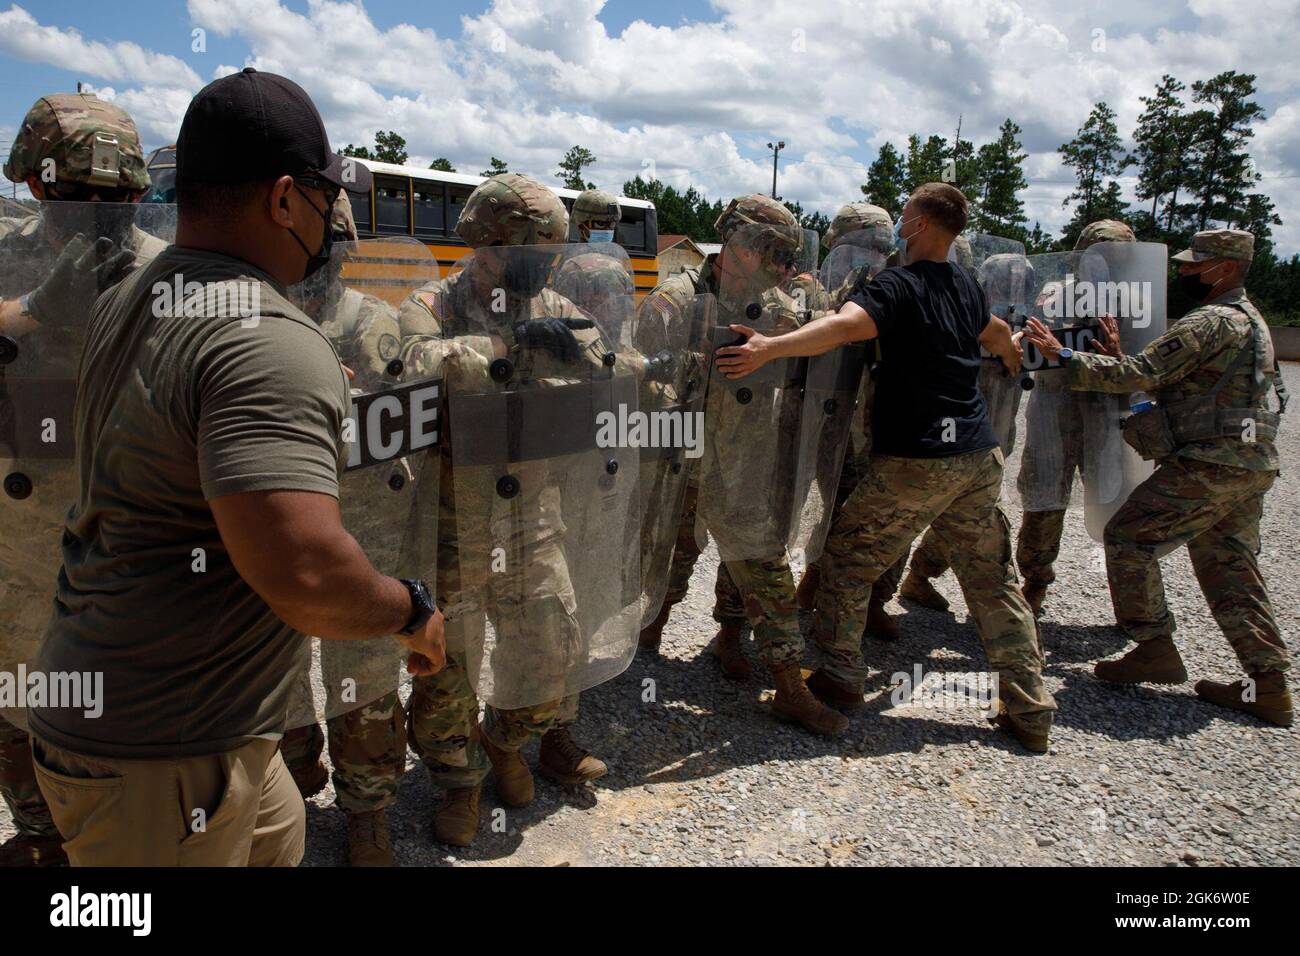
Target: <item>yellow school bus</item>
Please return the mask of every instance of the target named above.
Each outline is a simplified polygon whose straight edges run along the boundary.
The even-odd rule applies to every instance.
[[[381,239],[392,236],[408,236],[418,238],[434,253],[442,276],[451,273],[469,249],[453,231],[468,196],[484,177],[364,160],[358,160],[373,172],[373,186],[368,194],[351,194],[354,217],[360,239]],[[615,239],[629,254],[638,301],[658,283],[656,210],[652,202],[620,196],[622,218],[616,229]],[[345,268],[351,283],[367,286],[374,295],[388,300],[398,288],[408,284],[410,260],[407,256],[404,267],[398,243],[385,253],[384,247],[374,248],[371,255],[352,260]],[[578,191],[552,187],[570,211]],[[570,241],[579,242],[577,230],[571,224]]]

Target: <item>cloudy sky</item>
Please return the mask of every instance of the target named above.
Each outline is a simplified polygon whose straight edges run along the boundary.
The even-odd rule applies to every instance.
[[[249,65],[291,76],[314,96],[335,144],[371,142],[376,129],[395,129],[406,137],[412,163],[447,155],[461,171],[478,173],[495,154],[517,169],[554,181],[557,161],[571,144],[583,144],[599,157],[588,178],[615,190],[638,171],[680,186],[694,183],[712,198],[771,189],[770,140],[783,139],[779,193],[825,212],[858,197],[868,164],[885,141],[902,146],[910,132],[952,134],[960,114],[963,136],[983,143],[1008,115],[1023,127],[1031,185],[1024,195],[1029,216],[1056,230],[1067,217],[1060,204],[1073,182],[1056,153],[1099,99],[1118,110],[1121,134],[1130,135],[1144,96],[1167,71],[1189,84],[1228,68],[1254,72],[1267,119],[1257,128],[1252,157],[1286,224],[1275,233],[1281,253],[1300,252],[1300,69],[1293,45],[1300,30],[1300,0],[1103,0],[1069,5],[1043,0],[653,0],[206,0],[0,2],[0,142],[9,143],[26,108],[40,95],[87,83],[134,114],[147,148],[173,141],[189,97],[209,80]]]

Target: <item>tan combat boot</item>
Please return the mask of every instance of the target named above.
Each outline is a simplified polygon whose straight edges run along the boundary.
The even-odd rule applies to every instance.
[[[828,707],[812,695],[806,683],[801,669],[797,664],[792,663],[771,668],[776,687],[776,694],[771,706],[772,712],[778,719],[799,724],[811,732],[828,737],[840,734],[849,726],[847,718]]]
[[[752,668],[744,655],[741,643],[741,626],[734,624],[722,624],[713,643],[712,654],[717,660],[725,677],[734,680],[746,680],[751,674]]]
[[[350,865],[354,867],[391,867],[395,865],[390,842],[388,823],[385,811],[381,809],[367,812],[349,812],[347,816]]]
[[[900,588],[900,598],[932,610],[943,612],[949,611],[950,605],[947,599],[939,592],[934,587],[929,579],[919,574],[910,568]]]
[[[495,788],[502,801],[512,807],[524,807],[533,800],[535,791],[532,774],[519,751],[506,751],[496,746],[480,727],[482,743],[491,763],[491,772]]]
[[[557,783],[568,785],[582,784],[603,777],[608,771],[607,765],[574,742],[567,727],[555,727],[542,736],[539,754],[538,769],[549,779]]]
[[[481,786],[449,789],[445,794],[443,803],[435,813],[433,823],[433,835],[436,842],[461,847],[470,846],[476,837],[480,819],[480,806]]]
[[[899,637],[898,624],[885,608],[885,603],[872,597],[869,603],[865,633],[872,638],[883,641],[896,641]]]
[[[838,680],[819,668],[806,679],[806,687],[818,700],[835,709],[844,712],[853,712],[863,709],[865,703],[861,689]]]
[[[639,649],[648,653],[657,654],[662,640],[663,629],[666,625],[671,609],[671,605],[665,604],[660,610],[655,619],[640,632],[638,643]]]
[[[0,845],[0,868],[68,866],[69,861],[63,846],[62,838],[57,833],[50,835],[39,835],[17,834]]]
[[[1030,752],[1040,754],[1048,752],[1050,727],[1052,723],[1052,716],[1050,712],[1035,713],[1013,718],[1000,706],[999,714],[991,720],[998,728],[1011,734]]]
[[[1276,726],[1289,727],[1293,725],[1293,705],[1283,672],[1258,672],[1248,675],[1254,683],[1254,695],[1248,695],[1248,685],[1242,680],[1226,683],[1200,679],[1194,686],[1196,694],[1203,699],[1221,706],[1246,712]]]
[[[1022,592],[1036,619],[1041,616],[1042,607],[1048,590],[1048,584],[1034,581],[1026,581],[1022,588]]]
[[[1149,683],[1163,685],[1182,683],[1189,679],[1185,667],[1171,637],[1165,636],[1140,642],[1122,657],[1116,660],[1098,662],[1093,669],[1098,678],[1112,683],[1125,684]]]
[[[820,582],[820,568],[815,565],[806,569],[796,590],[796,605],[799,610],[812,611],[815,607],[815,601]]]

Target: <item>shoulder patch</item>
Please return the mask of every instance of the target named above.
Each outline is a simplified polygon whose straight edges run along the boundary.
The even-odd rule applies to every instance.
[[[1168,358],[1180,351],[1184,346],[1181,338],[1173,338],[1159,345],[1156,352],[1163,358]]]

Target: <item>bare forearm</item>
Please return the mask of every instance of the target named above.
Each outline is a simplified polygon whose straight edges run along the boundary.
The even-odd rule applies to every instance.
[[[841,346],[875,337],[876,332],[875,325],[866,311],[854,303],[848,302],[837,312],[812,321],[797,330],[772,339],[776,357],[806,357],[819,355]]]
[[[407,589],[397,579],[378,573],[351,534],[341,530],[335,542],[310,545],[303,549],[301,559],[286,577],[272,606],[279,616],[297,630],[325,639],[342,640],[371,638],[396,633],[410,619],[411,601]]]

